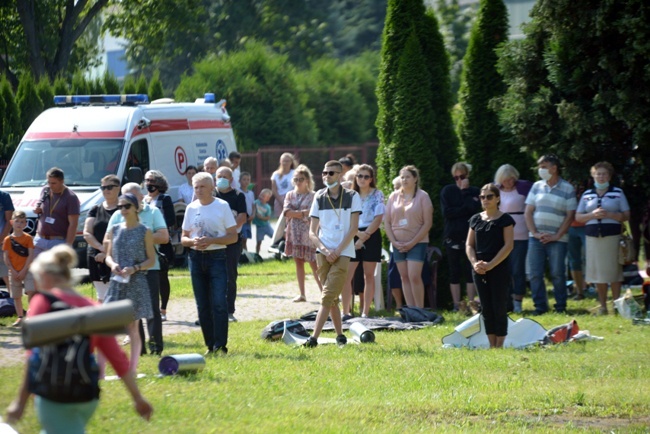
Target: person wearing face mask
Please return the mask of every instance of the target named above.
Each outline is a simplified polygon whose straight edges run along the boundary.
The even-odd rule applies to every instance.
[[[227,289],[228,313],[228,319],[231,323],[237,321],[234,315],[235,311],[235,303],[237,291],[237,282],[238,272],[237,268],[242,249],[241,238],[241,231],[248,218],[246,200],[245,196],[240,192],[232,187],[233,177],[233,173],[231,169],[227,167],[219,167],[216,172],[216,181],[217,192],[216,197],[223,200],[228,203],[235,219],[238,239],[236,243],[226,245],[226,265],[228,278]]]
[[[159,209],[163,214],[169,233],[173,233],[174,227],[176,224],[176,216],[172,199],[166,192],[169,187],[167,179],[162,172],[155,170],[150,170],[145,175],[145,186],[148,193],[144,198],[144,202]],[[164,256],[164,260],[160,260],[160,290],[161,304],[160,309],[161,317],[161,321],[166,321],[167,306],[170,296],[170,285],[168,275],[169,269],[173,264],[175,255],[173,246],[170,238],[168,242],[157,246],[158,251]]]
[[[594,180],[594,188],[585,191],[580,200],[576,214],[576,220],[585,223],[586,245],[586,280],[596,285],[600,304],[599,314],[607,314],[607,293],[608,283],[611,287],[613,300],[619,299],[623,277],[622,266],[618,260],[619,240],[622,224],[630,218],[630,208],[624,192],[620,188],[610,185],[611,178],[614,173],[614,167],[609,162],[598,162],[591,169],[591,175]]]
[[[481,210],[481,205],[479,198],[480,190],[476,187],[470,185],[469,177],[472,165],[462,162],[457,162],[450,169],[455,182],[444,187],[440,193],[441,211],[444,218],[444,227],[443,238],[449,266],[450,291],[452,296],[455,312],[459,309],[461,298],[461,279],[465,279],[467,296],[470,302],[475,300],[476,292],[472,277],[472,268],[465,251],[465,244],[469,229],[469,219]]]
[[[577,205],[575,190],[572,184],[559,177],[560,165],[559,158],[551,153],[538,158],[538,173],[541,179],[534,184],[526,199],[525,219],[529,234],[529,243],[527,261],[528,265],[530,285],[535,308],[534,315],[540,315],[548,312],[549,308],[544,277],[545,266],[548,259],[556,304],[554,306],[556,312],[565,313],[567,300],[565,259],[567,253],[568,231],[574,217]]]

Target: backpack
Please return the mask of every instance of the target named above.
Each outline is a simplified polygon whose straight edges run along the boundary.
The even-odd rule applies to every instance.
[[[400,316],[404,322],[431,322],[434,324],[439,324],[443,322],[444,318],[432,310],[423,308],[405,306],[399,310]]]
[[[15,305],[14,304],[14,300],[10,298],[6,298],[0,297],[0,317],[10,317],[16,315]]]
[[[30,392],[52,401],[62,403],[72,403],[87,402],[99,398],[99,369],[91,350],[90,336],[76,335],[63,341],[34,348],[28,362],[28,388]],[[51,311],[59,311],[73,308],[66,303],[51,294],[41,293],[51,302]]]
[[[543,341],[544,344],[555,344],[569,342],[573,336],[577,334],[580,330],[578,325],[575,319],[572,319],[569,323],[555,327],[547,331]]]
[[[272,340],[278,340],[282,338],[285,328],[285,322],[286,324],[286,329],[294,334],[306,337],[311,337],[303,325],[299,321],[293,320],[280,320],[278,321],[274,321],[272,322],[264,328],[261,334],[261,339]]]

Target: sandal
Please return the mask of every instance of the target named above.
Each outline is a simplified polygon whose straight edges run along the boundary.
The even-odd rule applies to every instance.
[[[305,302],[306,302],[306,300],[305,296],[300,295],[296,297],[293,300],[294,303]]]

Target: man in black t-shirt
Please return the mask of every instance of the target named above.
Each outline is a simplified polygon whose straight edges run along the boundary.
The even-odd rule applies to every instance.
[[[241,242],[241,234],[242,226],[246,223],[248,216],[245,196],[240,192],[232,188],[233,177],[232,170],[227,167],[220,167],[216,173],[217,197],[227,202],[231,209],[237,225],[238,242],[226,246],[228,282],[227,285],[228,317],[231,322],[237,321],[234,316],[235,308],[235,302],[237,291],[237,282],[238,272],[237,268],[242,249]]]

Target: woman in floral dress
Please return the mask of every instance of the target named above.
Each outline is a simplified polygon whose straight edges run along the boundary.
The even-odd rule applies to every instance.
[[[285,238],[285,255],[293,257],[295,262],[300,295],[294,298],[293,302],[305,302],[305,272],[304,265],[306,261],[310,264],[314,278],[322,291],[322,287],[316,273],[317,267],[315,255],[316,251],[309,238],[309,211],[315,195],[313,190],[314,184],[312,173],[306,165],[299,165],[294,171],[292,181],[294,188],[285,195],[283,212],[287,223]]]

